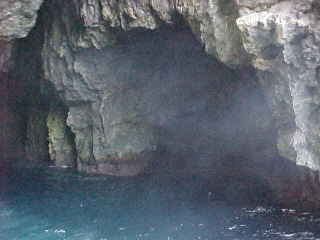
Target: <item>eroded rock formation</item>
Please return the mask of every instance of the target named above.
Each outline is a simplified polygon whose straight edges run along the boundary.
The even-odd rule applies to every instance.
[[[254,72],[244,77],[241,72],[233,71],[204,55],[199,44],[188,30],[164,30],[153,33],[144,33],[142,38],[129,44],[123,43],[101,50],[88,49],[75,52],[69,65],[59,63],[63,60],[50,53],[45,56],[46,70],[49,79],[58,87],[69,108],[67,123],[75,134],[79,169],[86,171],[119,175],[134,175],[143,171],[149,162],[161,157],[160,161],[166,161],[168,170],[175,164],[175,170],[202,168],[219,168],[219,159],[231,155],[258,154],[256,149],[260,147],[259,154],[263,151],[270,154],[272,150],[272,123],[268,109],[264,104],[263,97],[256,85]],[[58,66],[63,66],[67,71],[60,70]],[[172,162],[185,162],[181,165]],[[259,139],[258,135],[265,137]]]
[[[31,104],[34,114],[29,115],[26,136],[43,143],[44,128],[37,134],[38,128],[33,119],[38,119],[42,126],[46,124],[48,131],[49,154],[56,165],[75,165],[81,171],[119,175],[134,175],[153,168],[184,169],[194,170],[207,169],[228,175],[235,173],[254,176],[268,183],[281,201],[299,202],[311,199],[315,204],[320,198],[318,172],[320,166],[319,137],[319,74],[320,54],[319,33],[320,6],[317,0],[232,0],[228,1],[218,0],[79,0],[67,1],[58,0],[47,2],[43,12],[42,25],[30,39],[43,35],[45,40],[38,41],[35,52],[42,52],[42,58],[37,66],[44,71],[36,79],[44,78],[46,82],[41,89],[36,90],[45,108],[37,108],[35,102]],[[4,39],[0,46],[0,78],[3,83],[8,83],[9,63],[13,55],[11,49],[17,48],[12,39],[25,37],[35,22],[36,12],[42,1],[7,1],[0,2],[0,39]],[[36,144],[26,143],[28,153],[34,152]],[[9,91],[2,83],[1,94],[5,97]],[[41,115],[37,110],[45,110],[47,114]],[[18,55],[28,59],[27,54]],[[16,75],[12,79],[23,79]]]
[[[1,119],[0,134],[0,156],[2,160],[14,157],[21,157],[24,150],[22,145],[21,126],[22,116],[17,112],[15,107],[17,102],[21,100],[24,90],[19,80],[12,77],[11,71],[14,67],[15,63],[16,47],[16,38],[26,37],[29,32],[36,22],[37,15],[37,11],[40,7],[42,0],[19,1],[5,0],[0,2],[0,83],[0,115]]]
[[[43,0],[5,0],[0,2],[0,39],[4,39],[8,41],[18,38],[26,37],[29,32],[36,22],[37,16],[37,12],[42,4]]]
[[[260,80],[267,95],[278,127],[278,147],[280,154],[287,158],[297,162],[297,164],[318,170],[320,162],[319,147],[319,113],[318,109],[319,103],[319,79],[320,49],[319,22],[320,24],[319,7],[317,1],[282,1],[265,10],[242,16],[236,21],[243,35],[244,45],[246,49],[253,57],[252,62],[255,67],[260,70]]]
[[[278,132],[277,142],[279,153],[286,158],[292,160],[298,165],[314,170],[315,172],[306,174],[304,181],[308,182],[309,187],[301,191],[306,193],[301,195],[312,195],[314,199],[319,199],[318,185],[319,181],[317,172],[320,164],[319,145],[319,113],[318,109],[319,103],[319,68],[320,64],[319,11],[319,1],[274,1],[272,5],[258,11],[253,8],[254,12],[241,16],[237,21],[238,26],[242,33],[244,46],[247,52],[252,55],[252,63],[259,71],[259,78],[265,92],[277,126]]]

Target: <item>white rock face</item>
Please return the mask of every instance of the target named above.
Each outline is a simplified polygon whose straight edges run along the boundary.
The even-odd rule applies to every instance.
[[[273,119],[266,117],[256,109],[253,114],[264,116],[258,122],[256,117],[252,117],[256,129],[270,129],[262,126],[265,118],[267,123],[275,122],[277,147],[280,154],[293,163],[315,170],[320,170],[320,88],[319,84],[320,72],[320,0],[158,0],[55,0],[47,2],[51,4],[49,21],[45,23],[45,42],[43,48],[43,61],[45,78],[51,82],[69,108],[68,123],[75,134],[78,154],[86,164],[78,165],[85,168],[98,159],[102,160],[109,153],[122,152],[114,160],[135,159],[141,152],[152,152],[156,141],[153,132],[143,123],[137,125],[140,116],[134,106],[136,96],[145,94],[140,92],[139,88],[122,98],[119,94],[113,94],[119,98],[112,99],[108,93],[111,89],[97,76],[92,78],[97,72],[93,70],[87,74],[89,64],[84,63],[76,55],[84,48],[101,50],[116,43],[119,32],[124,35],[130,32],[141,30],[155,30],[167,26],[188,26],[207,53],[226,65],[240,69],[252,65],[257,69],[260,85],[264,92],[271,110]],[[6,74],[12,61],[11,57],[13,39],[25,37],[35,23],[42,0],[1,0],[0,5],[0,77],[7,80]],[[121,172],[116,172],[120,169],[108,163],[100,167],[119,175],[135,174],[145,167],[144,163],[137,170],[130,164]],[[63,144],[59,147],[56,141],[52,141],[52,149],[58,149],[60,159],[65,159]],[[126,128],[113,128],[110,119],[119,119],[125,123]],[[241,137],[252,128],[246,123],[245,127],[241,127]],[[165,124],[168,119],[159,117],[155,120],[161,125]],[[56,124],[52,124],[54,130],[58,125],[65,129],[64,120]],[[246,141],[239,147],[239,141],[234,138],[235,144],[238,148],[249,145]],[[102,57],[102,62],[107,61],[110,51]],[[222,130],[230,135],[235,131],[226,128]],[[130,107],[131,116],[125,114]],[[124,113],[117,116],[119,109]],[[124,120],[130,120],[138,118],[137,122]],[[103,78],[109,75],[104,71]],[[210,132],[205,129],[204,136]],[[266,137],[260,132],[261,139]],[[123,141],[130,143],[126,147]],[[138,150],[132,155],[132,149]],[[175,45],[169,41],[168,46]],[[133,122],[135,128],[129,127]],[[152,101],[146,102],[146,107]],[[106,132],[108,137],[103,137]],[[58,136],[64,135],[58,132]],[[133,71],[132,75],[138,74]],[[179,43],[183,45],[182,39]],[[133,66],[132,62],[127,64]]]
[[[73,53],[75,49],[93,47],[99,49],[113,44],[115,40],[110,27],[115,27],[126,31],[138,29],[155,29],[167,24],[187,24],[208,53],[227,65],[238,68],[252,64],[258,71],[260,84],[265,94],[274,119],[277,131],[277,145],[279,153],[284,157],[298,164],[314,169],[320,169],[320,159],[319,115],[320,93],[318,80],[319,76],[319,38],[320,26],[319,21],[320,9],[318,1],[313,0],[299,1],[261,0],[257,1],[241,0],[228,1],[208,0],[197,1],[193,0],[176,1],[172,0],[123,0],[119,1],[111,0],[78,0],[62,9],[64,17],[60,20],[56,17],[52,26],[52,34],[45,43],[44,55],[51,55],[64,61],[45,61],[45,72],[49,80],[53,82],[57,92],[65,93],[68,88],[68,94],[64,96],[68,102],[80,98],[86,101],[90,101],[95,98],[95,93],[84,90],[88,87],[74,82],[67,75],[58,79],[50,76],[58,76],[63,72],[68,72],[73,64]],[[79,15],[83,23],[82,30],[75,34],[72,16],[66,9],[74,9],[75,15]],[[59,24],[66,26],[64,30],[58,28]],[[87,92],[81,97],[78,92]],[[70,118],[70,124],[77,120]]]
[[[247,64],[248,57],[242,46],[239,31],[236,26],[235,21],[238,15],[238,13],[235,0],[226,1],[214,0],[185,0],[181,1],[175,0],[101,0],[80,0],[81,15],[85,25],[88,28],[95,28],[95,34],[102,29],[107,24],[113,27],[119,27],[127,31],[138,28],[153,29],[158,28],[165,23],[170,24],[178,24],[182,18],[192,29],[194,33],[203,44],[207,53],[215,56],[228,65],[243,65]]]
[[[9,40],[17,38],[21,38],[27,36],[28,33],[35,24],[37,16],[37,12],[41,5],[44,0],[0,0],[0,39]]]
[[[319,125],[320,113],[319,108],[320,100],[319,96],[320,36],[319,1],[306,0],[308,1],[285,1],[275,4],[263,11],[250,13],[237,19],[237,24],[242,34],[244,46],[247,52],[253,56],[252,63],[260,71],[260,81],[268,96],[268,100],[272,108],[273,114],[278,124],[278,148],[281,155],[294,161],[299,165],[307,166],[312,169],[319,170],[320,166],[320,144]]]

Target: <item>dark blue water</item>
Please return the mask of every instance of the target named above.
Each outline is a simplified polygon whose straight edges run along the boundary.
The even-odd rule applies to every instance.
[[[276,210],[271,207],[231,205],[221,200],[209,200],[197,194],[205,192],[198,178],[190,176],[181,177],[165,176],[149,176],[134,178],[105,178],[75,174],[71,172],[51,168],[47,169],[21,170],[1,178],[0,211],[0,240],[56,240],[60,239],[73,240],[152,240],[216,240],[283,239],[320,239],[320,218],[313,214],[285,209]]]

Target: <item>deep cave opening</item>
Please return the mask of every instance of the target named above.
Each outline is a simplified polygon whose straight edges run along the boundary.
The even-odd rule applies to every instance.
[[[117,42],[113,46],[100,49],[87,48],[67,49],[63,54],[72,56],[67,61],[65,56],[61,57],[53,50],[55,46],[46,44],[56,33],[45,24],[41,23],[43,19],[40,14],[37,26],[26,39],[18,40],[15,67],[12,72],[12,78],[20,81],[23,94],[17,94],[15,106],[21,115],[22,136],[28,165],[35,159],[60,166],[69,166],[88,173],[106,174],[123,176],[141,174],[175,174],[200,176],[203,182],[199,195],[207,197],[207,193],[213,189],[225,197],[231,199],[240,198],[245,200],[264,201],[271,198],[268,174],[272,169],[277,158],[275,131],[271,114],[257,80],[255,71],[251,68],[231,69],[205,53],[203,47],[195,37],[185,23],[180,25],[166,25],[156,30],[115,31]],[[59,25],[54,28],[62,31],[61,35],[67,35]],[[64,46],[70,44],[60,39],[63,43],[58,46]],[[47,35],[44,40],[44,31]]]
[[[320,208],[319,165],[319,86],[318,46],[317,42],[319,3],[315,1],[297,4],[293,1],[252,2],[230,1],[164,1],[54,0],[4,0],[0,12],[0,133],[0,191],[7,183],[3,176],[10,176],[11,166],[24,167],[40,167],[40,172],[74,170],[79,176],[91,174],[106,175],[111,178],[149,181],[160,176],[176,178],[167,185],[177,181],[194,183],[192,192],[206,201],[213,196],[233,200],[261,202],[276,201],[280,206]]]

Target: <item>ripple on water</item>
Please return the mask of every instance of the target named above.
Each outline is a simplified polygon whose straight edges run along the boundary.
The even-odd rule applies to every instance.
[[[313,214],[287,209],[279,209],[263,206],[251,206],[243,207],[230,205],[222,201],[200,201],[193,196],[199,191],[199,185],[191,179],[181,180],[171,177],[141,177],[132,179],[120,178],[101,178],[74,174],[67,171],[59,171],[55,169],[48,169],[38,173],[26,172],[8,182],[8,191],[0,197],[0,239],[9,240],[57,240],[61,239],[70,240],[204,240],[243,240],[258,239],[285,240],[292,239],[305,240],[309,239],[320,240],[319,235],[320,216]]]

